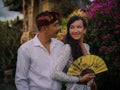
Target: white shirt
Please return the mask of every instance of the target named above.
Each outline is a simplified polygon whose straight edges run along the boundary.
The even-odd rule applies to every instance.
[[[54,80],[51,78],[53,70],[58,62],[58,57],[59,57],[61,53],[61,49],[64,44],[61,42],[55,39],[51,39],[50,50],[50,55],[49,53],[44,47],[41,43],[36,35],[35,37],[21,46],[18,50],[17,64],[15,80],[16,84],[17,90],[61,90],[61,83],[58,81]]]
[[[68,63],[69,61],[69,64],[73,62],[73,60],[71,54],[71,47],[67,44],[65,45],[63,46],[65,47],[63,47],[61,56],[59,58],[59,62],[56,66],[53,73],[53,78],[55,78],[57,80],[64,81],[69,83],[67,87],[67,90],[73,90],[74,86],[75,86],[76,88],[76,84],[75,83],[79,81],[79,77],[76,77],[71,75],[67,75],[67,74],[63,72],[63,70]],[[80,88],[78,89],[75,90],[82,90],[84,89],[79,89],[81,88],[85,88],[82,86],[84,86],[88,89],[85,90],[90,90],[90,88],[88,87],[85,86],[87,85],[78,85],[77,88],[78,87]],[[84,44],[84,45],[86,49],[88,54],[90,54],[89,49],[89,45],[85,43]]]

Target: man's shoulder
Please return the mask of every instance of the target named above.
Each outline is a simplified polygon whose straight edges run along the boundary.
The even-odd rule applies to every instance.
[[[30,40],[22,44],[19,48],[25,48],[23,49],[31,47],[32,45],[33,39]]]
[[[64,45],[65,44],[61,41],[57,39],[53,38],[51,39],[56,43],[60,45]]]

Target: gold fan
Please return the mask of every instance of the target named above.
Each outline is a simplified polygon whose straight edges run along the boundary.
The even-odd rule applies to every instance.
[[[70,75],[80,75],[82,72],[83,71],[87,69],[87,70],[91,70],[96,74],[103,72],[108,70],[108,69],[103,59],[96,55],[95,55],[87,54],[89,55],[85,55],[80,57],[73,62],[68,69],[67,74]]]

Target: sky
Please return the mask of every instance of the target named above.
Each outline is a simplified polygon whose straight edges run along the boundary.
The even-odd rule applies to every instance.
[[[21,20],[23,18],[23,14],[19,13],[20,12],[10,11],[9,12],[8,7],[4,7],[4,5],[2,1],[3,0],[0,0],[0,21],[13,20],[14,20],[18,15]]]

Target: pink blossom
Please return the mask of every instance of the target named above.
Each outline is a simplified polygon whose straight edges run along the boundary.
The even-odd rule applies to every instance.
[[[100,52],[106,49],[106,46],[101,46],[99,49]]]
[[[101,26],[102,24],[102,22],[100,20],[98,23],[98,26]]]
[[[114,50],[114,49],[111,45],[107,50],[108,54],[112,53]]]
[[[116,29],[120,28],[120,24],[117,24],[115,28],[118,28]]]
[[[103,41],[102,44],[105,44],[106,42],[107,41]]]
[[[63,36],[58,40],[64,41],[65,40],[65,36]]]
[[[109,14],[111,11],[112,10],[108,8],[104,8],[100,13],[103,15],[105,14]]]
[[[114,30],[114,34],[119,34],[120,32],[119,30],[115,31]]]
[[[103,26],[104,31],[106,28],[107,30],[107,26]]]
[[[100,0],[94,0],[93,3],[100,3]]]
[[[119,67],[118,62],[114,61],[113,60],[113,65],[117,67],[118,69]]]
[[[115,61],[116,61],[120,60],[120,56],[118,56],[120,55],[116,56]]]
[[[120,67],[119,63],[118,63],[120,59],[120,58],[119,54],[117,57],[116,55],[114,62],[113,60],[113,65],[117,66],[115,67]]]
[[[110,34],[108,34],[101,39],[106,40],[110,38]]]
[[[91,19],[95,18],[96,16],[96,14],[94,13],[89,13],[88,15],[90,18]]]

